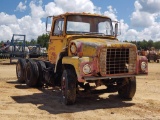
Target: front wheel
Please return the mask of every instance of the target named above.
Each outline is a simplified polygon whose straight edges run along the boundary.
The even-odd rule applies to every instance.
[[[123,82],[121,83],[123,84],[125,85],[123,85],[118,89],[118,93],[121,98],[130,99],[132,99],[135,94],[136,90],[136,78],[134,77],[130,77],[132,78],[125,78]]]
[[[76,82],[77,80],[75,72],[73,69],[65,69],[63,72],[61,80],[61,85],[62,97],[63,103],[67,105],[71,105],[75,103],[76,99]]]

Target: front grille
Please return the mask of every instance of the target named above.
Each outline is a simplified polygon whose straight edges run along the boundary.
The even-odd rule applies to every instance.
[[[100,57],[100,71],[101,75],[105,75],[116,74],[122,74],[131,73],[135,72],[136,53],[135,51],[130,48],[131,49],[127,48],[112,48],[108,49],[104,48],[101,50]]]
[[[113,74],[124,73],[128,73],[128,69],[126,67],[128,66],[126,66],[129,62],[129,49],[109,49],[107,50],[106,61],[106,74]]]

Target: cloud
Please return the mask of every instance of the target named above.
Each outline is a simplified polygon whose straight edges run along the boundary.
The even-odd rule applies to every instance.
[[[43,35],[41,34],[45,33],[45,23],[41,21],[41,19],[36,18],[36,19],[30,16],[24,16],[23,18],[19,19],[18,18],[18,22],[19,28],[21,28],[19,32],[22,34],[26,34],[26,38],[29,40],[31,39],[35,39],[39,36],[37,35]]]
[[[123,40],[134,41],[137,39],[138,32],[134,29],[130,29],[126,31],[125,36],[123,39]]]
[[[137,12],[133,12],[132,15],[131,20],[132,26],[142,28],[152,26],[155,22],[155,16],[156,15],[145,12],[135,11]]]
[[[34,18],[41,18],[45,16],[45,11],[44,13],[43,9],[41,5],[36,5],[35,2],[31,1],[29,5],[31,10],[31,16]]]
[[[26,0],[25,3],[20,2],[17,7],[15,11],[19,11],[22,12],[26,10],[27,6],[24,4],[26,4]]]
[[[133,36],[135,36],[135,41],[136,40],[144,40],[142,39],[149,40],[160,40],[160,33],[158,32],[160,29],[160,22],[158,21],[160,18],[160,13],[159,15],[160,9],[159,4],[160,6],[160,1],[158,0],[136,0],[134,4],[135,8],[135,10],[132,14],[130,20],[131,20],[131,24],[133,28],[139,30],[138,32],[137,30],[135,35],[133,32]],[[125,35],[129,38],[128,34]],[[134,37],[130,37],[131,39],[134,38]],[[128,32],[129,34],[129,31]]]
[[[139,32],[138,36],[137,36],[139,40],[144,40],[142,39],[149,40],[160,40],[160,33],[159,32],[160,28],[160,24],[156,23],[156,24],[150,27],[146,28]]]
[[[139,1],[139,5],[140,3],[142,7],[143,6],[140,10],[140,11],[144,11],[152,14],[157,13],[159,13],[160,9],[160,5],[159,7],[160,3],[160,0],[139,0],[138,3]]]
[[[57,7],[62,8],[64,12],[85,12],[94,13],[94,9],[95,7],[91,0],[73,0],[70,2],[67,1],[69,0],[55,0],[55,5],[56,3]]]
[[[157,17],[158,19],[160,16],[159,12],[160,10],[160,6],[159,8],[160,2],[159,0],[136,0],[134,5],[135,7],[135,11],[132,13],[131,18],[131,22],[133,27],[137,27],[146,28],[151,26],[155,24],[156,24]]]
[[[24,34],[26,35],[26,39],[28,40],[35,39],[39,36],[37,35],[43,35],[41,34],[45,33],[45,23],[39,18],[35,18],[28,15],[26,16],[25,16],[19,19],[16,19],[16,22],[11,21],[6,24],[0,25],[0,40],[11,40],[12,34]],[[8,13],[7,16],[9,16]]]
[[[12,36],[12,31],[10,27],[5,25],[0,25],[0,34],[1,32],[0,36],[0,40],[10,40]]]
[[[17,19],[15,15],[9,15],[3,12],[1,12],[0,15],[0,25],[8,25],[13,23],[17,23]]]
[[[54,2],[52,2],[48,3],[46,6],[45,4],[45,8],[46,16],[57,15],[64,13],[64,10],[56,5]]]
[[[117,13],[116,9],[113,9],[112,6],[108,6],[107,8],[108,10],[104,12],[104,15],[109,16],[113,21],[117,21],[117,18],[116,13]]]

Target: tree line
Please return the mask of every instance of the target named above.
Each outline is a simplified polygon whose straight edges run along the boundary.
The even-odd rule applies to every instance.
[[[153,47],[156,49],[160,49],[160,41],[156,41],[150,40],[148,41],[144,40],[142,41],[130,41],[130,43],[132,43],[136,45],[138,50],[143,50],[141,49],[146,50],[150,50],[152,46]],[[124,42],[129,42],[127,40]]]

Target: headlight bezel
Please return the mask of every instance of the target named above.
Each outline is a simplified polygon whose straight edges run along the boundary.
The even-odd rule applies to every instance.
[[[75,43],[73,41],[70,45],[70,50],[71,54],[76,55],[77,55],[77,47]]]
[[[91,66],[89,64],[85,64],[82,69],[83,73],[86,75],[91,73],[92,71]]]
[[[142,61],[140,67],[141,67],[141,71],[145,72],[147,68],[147,63],[144,61]]]

